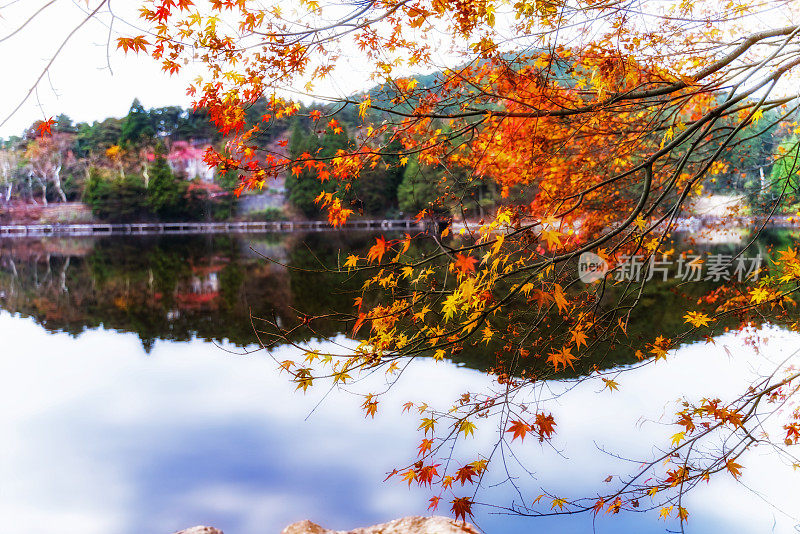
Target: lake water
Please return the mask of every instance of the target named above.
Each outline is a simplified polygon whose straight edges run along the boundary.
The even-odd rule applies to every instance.
[[[352,300],[346,283],[293,270],[333,258],[339,249],[366,245],[370,236],[315,235],[289,237],[136,239],[3,242],[0,248],[0,516],[4,529],[17,534],[56,532],[91,534],[167,533],[198,524],[214,525],[229,534],[274,534],[293,521],[309,518],[329,528],[350,529],[409,515],[426,515],[428,492],[384,480],[386,473],[415,455],[418,419],[401,414],[401,403],[414,399],[445,407],[463,391],[492,387],[478,363],[417,360],[383,402],[375,420],[364,420],[357,397],[344,391],[300,393],[277,371],[277,362],[297,355],[295,347],[275,347],[270,355],[256,345],[249,313],[289,324],[294,309],[348,309]],[[697,343],[678,349],[669,359],[620,377],[620,392],[602,392],[596,382],[553,381],[548,389],[555,398],[565,388],[575,388],[549,404],[559,424],[552,448],[529,439],[515,451],[535,476],[520,482],[529,501],[544,488],[571,497],[600,490],[607,475],[631,472],[630,465],[612,456],[649,458],[653,441],[668,439],[676,428],[658,422],[679,397],[733,396],[750,382],[767,360],[788,357],[800,348],[800,336],[772,327],[760,331],[718,337],[715,344]],[[723,476],[692,492],[685,503],[691,515],[686,532],[795,532],[800,519],[800,474],[757,448],[748,455],[741,483]],[[593,517],[586,515],[548,519],[511,518],[480,507],[474,521],[488,533],[559,532],[655,533],[678,529],[678,523],[659,521],[656,512]],[[485,489],[484,499],[509,502],[514,497],[506,487]],[[474,438],[477,446],[490,446],[497,432],[489,427]],[[336,336],[338,325],[322,325],[323,334]],[[298,343],[320,344],[309,336],[299,336]],[[280,263],[266,262],[259,254],[269,255]],[[340,335],[334,342],[353,343]]]

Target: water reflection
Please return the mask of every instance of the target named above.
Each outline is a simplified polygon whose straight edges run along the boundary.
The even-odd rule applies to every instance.
[[[0,375],[0,479],[2,483],[0,518],[18,534],[63,531],[85,534],[169,532],[198,523],[213,524],[232,534],[278,533],[284,525],[306,517],[340,530],[383,521],[403,515],[425,513],[427,495],[395,483],[381,483],[385,472],[414,454],[417,421],[401,414],[401,402],[422,399],[444,406],[465,390],[489,386],[482,373],[446,362],[418,361],[384,402],[375,422],[362,419],[357,399],[345,393],[331,394],[306,421],[323,392],[302,396],[276,372],[276,363],[261,351],[242,357],[203,340],[154,342],[148,356],[135,335],[95,328],[78,336],[50,334],[32,320],[0,313],[0,337],[3,341]],[[667,363],[639,370],[633,380],[621,379],[622,391],[597,395],[598,385],[586,382],[553,407],[559,421],[556,452],[531,441],[518,450],[537,478],[521,481],[530,500],[544,487],[567,494],[595,488],[607,476],[629,468],[599,451],[598,447],[637,457],[648,455],[647,441],[673,431],[657,423],[638,424],[639,417],[658,418],[679,394],[700,395],[706,392],[711,371],[720,378],[712,390],[724,398],[746,383],[758,360],[742,339],[730,335],[717,340],[717,346],[697,345],[684,348]],[[686,505],[692,514],[688,532],[768,532],[789,532],[797,520],[781,515],[743,487],[727,478],[697,490]],[[749,458],[742,482],[793,514],[800,499],[798,474],[755,451]],[[482,513],[476,519],[487,532],[592,532],[592,517],[529,521]],[[652,514],[597,519],[596,532],[662,532],[677,525],[659,522]],[[800,336],[773,331],[763,349],[776,358],[800,347]],[[486,445],[496,436],[488,427],[475,440]],[[487,498],[510,498],[506,489],[488,490]],[[279,348],[275,358],[291,357],[289,348]],[[566,384],[553,383],[554,391]]]
[[[49,330],[75,334],[100,326],[136,333],[146,351],[159,339],[186,341],[195,337],[246,346],[256,341],[251,317],[267,318],[286,328],[297,325],[297,311],[312,314],[341,314],[314,322],[313,329],[299,328],[292,330],[293,342],[351,331],[354,322],[340,319],[354,312],[353,303],[363,279],[312,272],[323,266],[336,265],[343,251],[361,253],[374,241],[374,234],[314,233],[305,235],[211,236],[122,237],[99,239],[0,240],[0,308],[32,318]],[[651,341],[653,324],[658,325],[659,332],[669,337],[686,330],[682,310],[695,305],[698,298],[719,286],[721,282],[682,283],[678,278],[647,285],[643,294],[625,295],[625,285],[609,286],[604,297],[610,304],[635,297],[638,303],[629,322],[628,339]],[[595,351],[596,357],[581,359],[576,365],[576,374],[586,373],[594,367],[609,368],[635,361],[634,352],[624,342]],[[457,357],[472,368],[485,369],[495,362],[488,356],[501,349],[491,344],[467,348]],[[772,246],[785,246],[796,240],[790,232],[765,233],[747,254],[768,257]],[[733,255],[741,250],[742,243],[698,244],[694,235],[683,236],[683,247],[702,252]],[[530,372],[539,373],[544,360],[534,360]]]

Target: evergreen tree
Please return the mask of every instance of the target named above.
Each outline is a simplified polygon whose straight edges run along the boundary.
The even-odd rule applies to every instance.
[[[438,183],[441,178],[441,174],[426,166],[420,166],[416,157],[411,157],[406,164],[402,183],[398,188],[397,194],[400,209],[408,216],[413,216],[424,209],[432,209],[431,203],[439,197],[439,188]]]
[[[156,158],[149,170],[149,182],[146,193],[146,203],[150,211],[160,219],[166,220],[179,218],[185,215],[185,205],[184,198],[187,187],[185,183],[173,174],[165,158],[163,145],[159,145],[156,150]]]
[[[152,139],[155,135],[155,129],[152,124],[149,113],[145,110],[140,102],[138,98],[133,101],[128,114],[123,123],[120,135],[119,144],[134,144],[146,139]]]

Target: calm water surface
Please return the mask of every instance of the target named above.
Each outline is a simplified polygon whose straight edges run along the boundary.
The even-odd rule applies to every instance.
[[[271,355],[255,346],[249,312],[290,323],[292,308],[346,309],[353,300],[339,281],[315,279],[259,257],[258,251],[293,266],[309,266],[342,248],[368,243],[368,237],[342,238],[329,234],[304,238],[204,239],[20,242],[2,244],[0,259],[0,510],[4,530],[20,534],[54,532],[118,534],[167,533],[197,524],[212,524],[230,534],[276,534],[287,524],[307,517],[330,528],[347,529],[426,512],[428,493],[383,481],[386,472],[415,455],[418,420],[401,414],[401,402],[418,399],[445,406],[463,391],[490,386],[478,363],[418,361],[385,400],[375,421],[364,421],[356,397],[345,392],[301,394],[276,371],[276,361],[298,356],[294,347],[277,347]],[[769,328],[758,333],[762,356],[755,356],[745,336],[723,335],[715,345],[686,345],[667,361],[621,378],[621,392],[598,394],[599,385],[585,382],[553,406],[559,427],[553,449],[531,440],[517,451],[536,477],[521,481],[526,499],[533,500],[543,487],[567,495],[593,491],[608,474],[626,473],[631,467],[607,453],[645,459],[653,452],[647,444],[674,434],[674,428],[656,422],[679,396],[734,395],[757,372],[764,355],[776,359],[800,349],[800,336]],[[793,532],[800,518],[786,516],[767,503],[800,517],[800,475],[757,450],[750,454],[741,484],[723,478],[690,494],[688,532]],[[659,521],[654,513],[597,518],[581,516],[552,520],[512,518],[481,509],[475,520],[487,533],[546,532],[665,532],[679,525]],[[513,496],[505,488],[488,489],[485,498],[508,502]],[[497,435],[488,427],[475,441],[488,446]],[[360,391],[374,391],[375,382],[353,386]],[[552,382],[553,394],[572,383]],[[340,326],[331,324],[325,334],[334,334]]]

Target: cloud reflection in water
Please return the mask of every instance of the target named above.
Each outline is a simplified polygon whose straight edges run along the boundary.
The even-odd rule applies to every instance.
[[[264,353],[236,357],[207,342],[158,342],[148,357],[135,335],[102,330],[89,331],[76,338],[63,334],[50,334],[30,320],[4,314],[0,312],[0,436],[0,518],[16,534],[52,533],[56,525],[77,534],[116,534],[167,533],[196,524],[213,524],[229,534],[268,534],[307,517],[333,529],[353,528],[412,514],[425,514],[428,494],[397,483],[381,483],[387,471],[414,455],[417,421],[400,413],[399,405],[406,400],[424,400],[444,406],[464,391],[486,387],[488,378],[478,372],[446,363],[419,360],[383,402],[376,421],[364,421],[355,396],[332,393],[306,421],[324,391],[299,394]],[[529,439],[519,451],[538,478],[523,482],[533,500],[541,487],[576,495],[581,490],[592,492],[607,475],[627,468],[600,452],[597,446],[639,458],[648,456],[647,439],[674,434],[675,428],[651,423],[636,425],[642,414],[653,419],[670,410],[669,402],[690,391],[732,395],[750,377],[749,363],[759,360],[749,355],[741,340],[729,334],[713,346],[701,344],[683,348],[669,361],[621,377],[621,392],[597,394],[598,383],[582,384],[552,407],[558,421],[556,446],[567,459]],[[791,532],[793,523],[729,478],[696,490],[687,503],[691,516],[687,532],[767,532]],[[800,477],[757,450],[747,458],[744,481],[790,512],[798,513]],[[528,520],[481,513],[477,522],[489,532],[592,532],[591,516],[552,520]],[[660,522],[650,513],[597,519],[596,532],[663,532],[678,525]],[[800,336],[776,331],[764,349],[776,355],[800,348]],[[475,442],[489,444],[497,434],[485,426]],[[487,495],[502,499],[511,497],[508,489],[496,489]],[[707,384],[712,373],[721,376],[713,388]],[[729,359],[721,345],[728,345],[735,357]],[[288,348],[277,359],[292,357]]]

